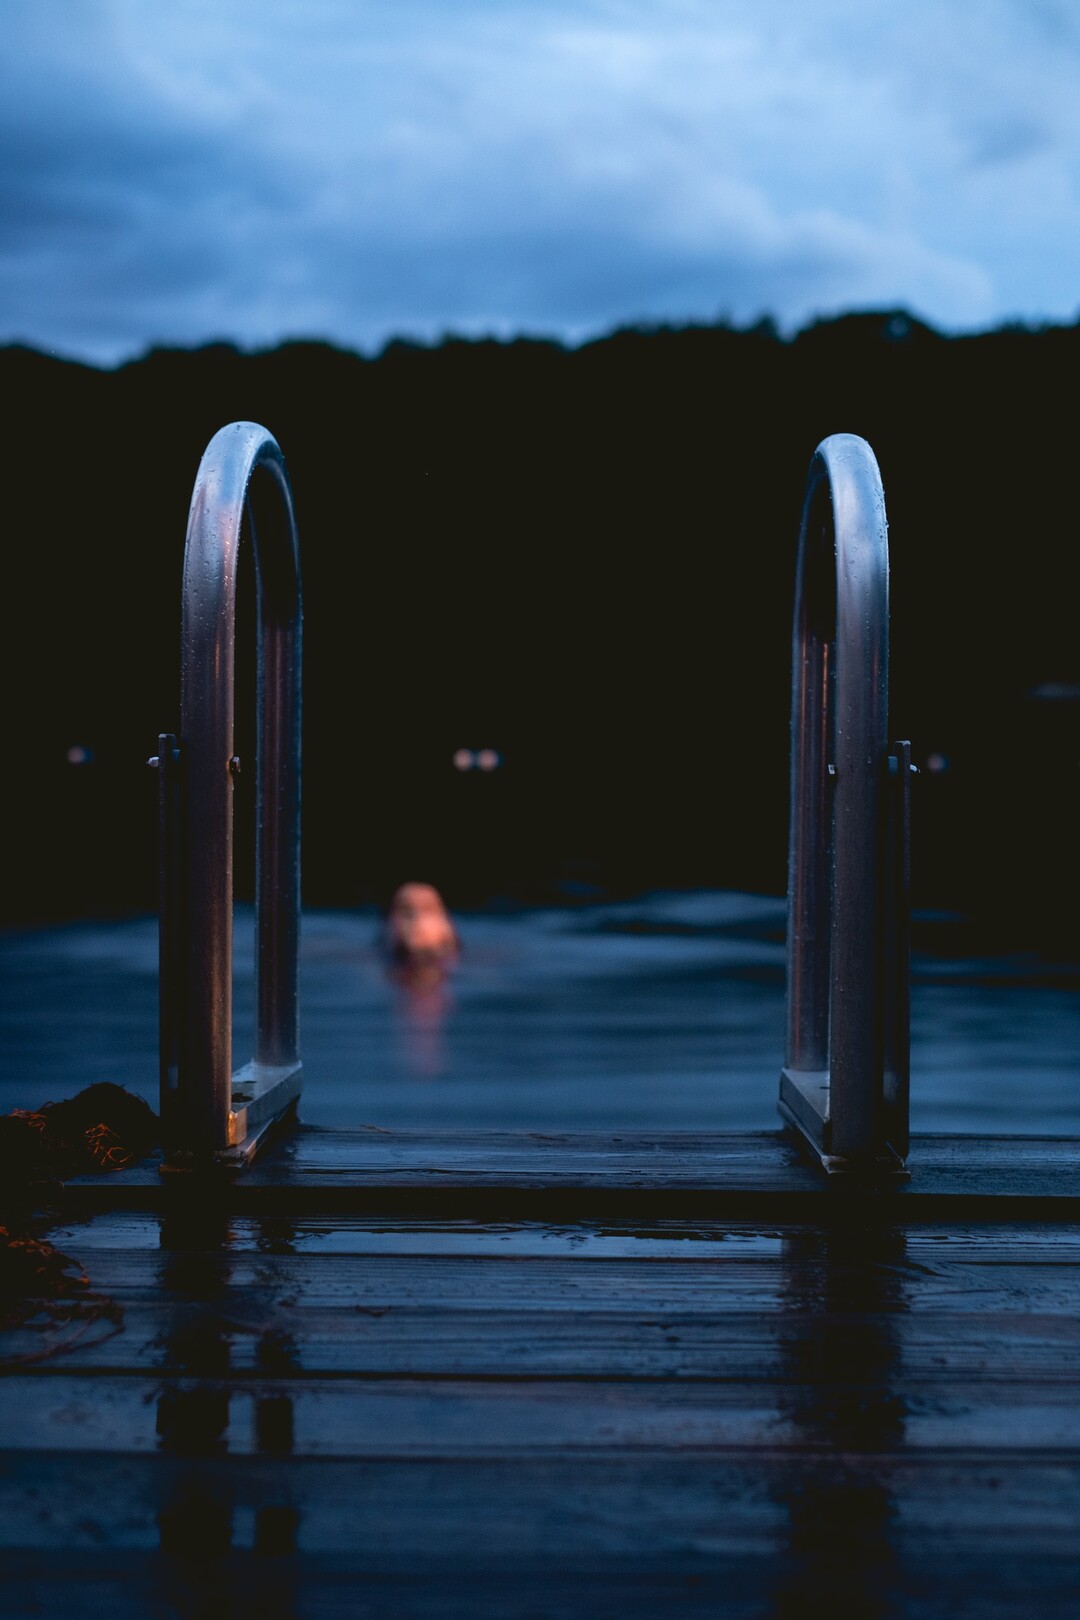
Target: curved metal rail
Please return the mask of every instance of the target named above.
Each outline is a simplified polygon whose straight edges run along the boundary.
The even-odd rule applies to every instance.
[[[864,439],[842,433],[819,445],[810,466],[799,540],[793,644],[792,748],[789,871],[787,1050],[780,1090],[780,1113],[804,1134],[831,1172],[876,1159],[901,1165],[908,1149],[908,822],[910,751],[907,743],[888,749],[889,560],[884,496],[876,459]]]
[[[265,1131],[299,1096],[298,988],[301,643],[301,590],[297,534],[290,485],[280,449],[272,436],[256,423],[238,422],[219,430],[208,446],[198,470],[189,514],[183,572],[181,700],[180,736],[160,738],[161,882],[161,1104],[168,1162],[176,1166],[216,1160],[245,1163]],[[256,1045],[252,1062],[232,1073],[233,836],[235,659],[238,554],[245,516],[254,545],[257,603]]]

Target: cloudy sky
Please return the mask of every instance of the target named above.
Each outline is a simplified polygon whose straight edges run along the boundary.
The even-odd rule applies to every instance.
[[[187,344],[225,337],[247,346],[312,335],[372,351],[392,335],[529,331],[579,339],[625,322],[774,316],[789,330],[817,314],[902,304],[947,330],[977,329],[1008,319],[1076,319],[1080,306],[1080,7],[1075,0],[2,0],[0,123],[0,337],[110,363],[158,343]]]

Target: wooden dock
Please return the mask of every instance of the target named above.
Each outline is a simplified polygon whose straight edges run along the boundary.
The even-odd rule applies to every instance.
[[[916,1138],[907,1183],[828,1182],[784,1136],[422,1134],[301,1130],[233,1184],[176,1185],[150,1165],[60,1188],[42,1232],[82,1266],[109,1314],[3,1335],[0,1615],[17,1616],[491,1617],[702,1616],[1074,1617],[1080,1606],[1080,1142],[1046,1139]]]

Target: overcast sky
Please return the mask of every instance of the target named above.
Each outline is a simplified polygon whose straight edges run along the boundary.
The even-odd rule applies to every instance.
[[[1009,318],[1074,320],[1080,310],[1080,4],[1073,0],[2,0],[0,7],[0,337],[110,363],[158,343],[187,344],[225,337],[249,347],[309,335],[372,351],[390,336],[525,331],[580,339],[624,322],[776,316],[785,329],[842,309],[904,305],[947,330],[983,328]]]

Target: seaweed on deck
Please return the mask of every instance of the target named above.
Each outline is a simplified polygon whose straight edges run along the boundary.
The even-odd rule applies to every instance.
[[[90,1086],[66,1101],[45,1104],[35,1110],[16,1110],[0,1118],[0,1176],[6,1186],[123,1168],[146,1155],[159,1141],[159,1120],[151,1108],[141,1099],[117,1085],[105,1082]]]
[[[0,1354],[0,1371],[12,1370],[61,1354],[85,1342],[88,1331],[97,1323],[105,1324],[104,1338],[121,1330],[124,1308],[110,1297],[91,1288],[89,1277],[81,1265],[44,1239],[0,1225],[0,1334],[17,1334],[16,1343],[23,1346],[28,1332],[41,1335],[40,1341],[11,1353]]]
[[[158,1118],[145,1102],[113,1083],[94,1084],[70,1099],[0,1116],[0,1175],[6,1195],[17,1205],[24,1190],[80,1174],[121,1169],[141,1158],[155,1146],[159,1138]],[[31,1224],[0,1225],[0,1333],[16,1335],[17,1352],[0,1355],[0,1371],[26,1365],[64,1352],[83,1342],[94,1323],[104,1323],[107,1337],[122,1327],[122,1307],[106,1295],[93,1290],[84,1268],[45,1239],[34,1235]],[[40,1342],[24,1347],[30,1333],[42,1335]]]

